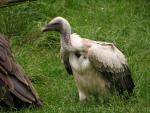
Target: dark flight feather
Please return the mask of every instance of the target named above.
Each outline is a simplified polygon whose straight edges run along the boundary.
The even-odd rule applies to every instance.
[[[10,48],[9,43],[6,38],[8,38],[0,33],[0,79],[1,83],[0,85],[0,89],[4,88],[5,88],[6,91],[5,92],[6,94],[2,94],[5,93],[2,91],[0,90],[0,95],[4,95],[4,97],[0,97],[0,104],[2,100],[3,102],[11,107],[13,107],[13,104],[16,108],[18,104],[18,103],[25,104],[33,104],[39,106],[41,105],[41,102],[37,93],[32,85],[31,81],[28,78],[23,71],[20,65],[16,62],[15,58],[14,58]],[[5,100],[8,100],[10,101],[8,105],[8,101],[6,103]],[[7,99],[2,99],[2,98],[6,98]],[[11,98],[11,100],[8,99]]]
[[[126,66],[121,67],[123,68],[121,71],[116,73],[114,70],[114,72],[110,71],[109,72],[105,70],[108,70],[104,68],[104,70],[100,70],[100,74],[101,72],[102,74],[104,78],[104,79],[108,80],[111,84],[111,86],[112,86],[120,93],[118,94],[122,94],[124,90],[125,91],[127,91],[130,95],[133,91],[133,89],[135,86],[131,77],[131,73],[128,67]]]

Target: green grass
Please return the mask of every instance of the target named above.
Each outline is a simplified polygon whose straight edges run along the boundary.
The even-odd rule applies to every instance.
[[[17,60],[23,67],[25,71],[29,76],[32,80],[34,85],[43,101],[43,107],[39,108],[23,108],[19,111],[10,111],[13,113],[17,112],[22,113],[68,113],[72,112],[77,113],[84,113],[82,112],[91,113],[149,113],[150,111],[150,49],[150,0],[63,0],[59,1],[53,0],[38,0],[31,3],[27,2],[27,3],[16,6],[0,9],[0,32],[4,33],[9,36],[9,38],[13,52]],[[59,53],[59,35],[56,33],[50,33],[42,34],[40,30],[45,24],[55,16],[62,16],[69,20],[72,26],[72,31],[79,34],[83,37],[95,40],[99,40],[103,41],[112,42],[125,54],[132,72],[132,75],[136,86],[134,91],[134,95],[127,101],[125,101],[117,97],[113,97],[108,104],[104,104],[95,102],[93,98],[89,98],[89,99],[85,105],[80,104],[78,98],[78,94],[74,79],[73,77],[68,75],[63,66],[60,60]]]

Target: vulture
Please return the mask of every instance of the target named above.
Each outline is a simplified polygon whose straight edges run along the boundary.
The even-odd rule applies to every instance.
[[[74,33],[71,33],[71,27],[68,21],[62,17],[56,17],[53,19],[44,27],[42,29],[43,32],[52,31],[58,31],[60,34],[60,42],[61,44],[60,55],[65,68],[70,75],[73,75],[76,82],[77,87],[79,95],[79,99],[81,102],[87,98],[87,97],[92,95],[95,97],[102,98],[106,99],[105,98],[109,97],[109,95],[114,94],[119,95],[126,94],[123,92],[127,92],[127,95],[131,95],[135,86],[131,76],[131,73],[124,55],[123,54],[113,43],[104,42],[91,40],[84,38],[82,38],[78,35]]]
[[[23,105],[28,105],[41,106],[42,104],[40,99],[38,95],[31,82],[21,67],[16,61],[11,51],[9,43],[6,36],[0,34],[0,106],[15,108],[13,107],[19,108]]]

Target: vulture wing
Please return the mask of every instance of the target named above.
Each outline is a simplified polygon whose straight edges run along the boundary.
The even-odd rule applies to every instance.
[[[5,36],[1,35],[0,36],[0,88],[3,87],[5,87],[7,91],[8,92],[9,92],[12,97],[16,97],[14,98],[13,99],[14,104],[17,99],[22,102],[25,103],[40,105],[41,105],[41,103],[39,99],[38,95],[34,89],[32,85],[30,80],[28,78],[24,73],[20,65],[16,63],[16,62],[11,52],[8,41],[7,41]],[[2,93],[1,91],[0,93]],[[4,93],[3,95],[5,95]]]
[[[69,61],[69,54],[66,53],[63,48],[61,48],[60,53],[62,61],[65,67],[65,68],[70,75],[73,75],[72,69]]]
[[[123,54],[111,43],[99,43],[95,44],[89,49],[88,56],[91,63],[95,69],[99,71],[99,73],[101,73],[106,81],[109,81],[111,85],[111,87],[115,87],[115,89],[120,93],[118,94],[122,94],[124,90],[128,91],[129,94],[132,93],[134,86],[135,86],[131,77],[131,73],[128,67],[127,63]]]

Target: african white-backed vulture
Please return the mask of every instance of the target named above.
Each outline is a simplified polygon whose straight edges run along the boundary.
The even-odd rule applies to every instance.
[[[0,33],[0,105],[5,105],[11,107],[19,107],[23,105],[29,105],[31,104],[39,106],[41,105],[41,102],[37,93],[33,87],[31,82],[27,76],[26,76],[21,67],[16,61],[11,51],[9,43],[6,38],[8,38]]]
[[[79,94],[79,97],[80,101],[85,100],[89,95],[93,95],[97,97],[107,97],[110,91],[111,92],[117,92],[121,95],[126,90],[129,94],[133,92],[134,84],[132,79],[130,70],[129,70],[127,62],[122,52],[117,49],[113,43],[109,43],[105,42],[95,41],[83,38],[76,34],[71,34],[71,27],[68,21],[65,19],[61,17],[56,17],[47,24],[42,30],[44,32],[51,30],[54,30],[60,32],[61,45],[61,49],[60,52],[62,60],[66,69],[69,74],[73,74],[76,82]]]

